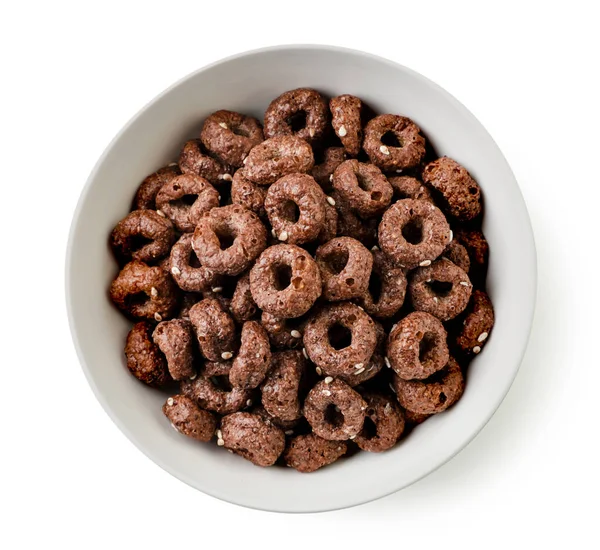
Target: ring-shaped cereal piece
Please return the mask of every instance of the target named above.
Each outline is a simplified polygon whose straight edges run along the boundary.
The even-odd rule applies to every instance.
[[[156,327],[153,333],[153,339],[167,359],[167,364],[169,372],[173,380],[178,380],[193,377],[195,373],[193,362],[193,333],[192,326],[189,320],[179,319],[172,319],[174,320],[160,322]]]
[[[392,262],[379,250],[374,250],[372,254],[373,263],[366,291],[359,302],[369,315],[380,318],[389,318],[396,314],[404,304],[407,285],[406,271],[401,268],[394,266]]]
[[[155,200],[156,196],[162,187],[169,182],[175,177],[181,174],[181,171],[175,162],[160,169],[146,177],[139,186],[137,190],[134,198],[132,210],[141,210],[145,209],[156,210]]]
[[[168,255],[172,244],[175,240],[175,231],[172,223],[152,210],[135,210],[129,214],[114,227],[110,239],[110,245],[117,260],[122,263],[133,259],[148,263],[153,263]]]
[[[452,240],[448,245],[442,254],[442,256],[446,258],[459,267],[468,274],[470,270],[470,260],[469,255],[465,247],[456,240]]]
[[[363,148],[373,164],[385,171],[402,170],[417,166],[425,156],[425,138],[420,134],[420,129],[413,121],[406,117],[390,114],[384,114],[375,117],[368,122],[365,128],[365,134]]]
[[[380,247],[395,264],[399,267],[411,269],[420,265],[426,266],[440,256],[450,241],[450,227],[443,214],[439,209],[429,202],[421,200],[403,199],[393,204],[385,212],[379,225],[379,231],[378,238]]]
[[[478,216],[482,212],[481,193],[479,186],[464,167],[449,157],[441,157],[425,166],[422,176],[424,182],[430,186],[438,196],[441,207],[446,213],[461,221],[468,221]]]
[[[478,286],[484,287],[488,267],[489,251],[489,246],[481,230],[460,228],[456,231],[455,239],[466,248],[470,261],[470,265],[468,273],[472,281]]]
[[[324,228],[326,196],[320,187],[311,176],[304,174],[291,174],[281,178],[269,187],[265,200],[264,206],[275,236],[280,240],[292,244],[303,244],[315,240]]]
[[[463,395],[465,383],[460,367],[454,359],[450,357],[447,365],[427,380],[405,380],[394,374],[392,385],[402,407],[415,413],[424,414],[437,414],[452,406]]]
[[[347,452],[347,444],[343,441],[331,441],[324,439],[313,433],[296,436],[289,441],[283,455],[284,463],[300,472],[307,473],[313,472],[336,461]]]
[[[245,175],[243,169],[238,169],[234,174],[231,186],[231,199],[233,204],[239,204],[250,210],[262,218],[266,218],[266,212],[264,206],[265,199],[267,195],[268,188],[257,184],[248,179]]]
[[[258,415],[245,412],[239,412],[223,417],[221,424],[222,439],[225,448],[259,466],[264,467],[273,465],[277,460],[285,448],[285,437],[283,431],[272,423],[268,423]]]
[[[229,375],[232,385],[247,389],[252,389],[257,387],[264,379],[271,365],[271,353],[269,339],[265,330],[259,322],[255,321],[248,321],[243,324],[241,332],[241,342],[238,354],[235,358]]]
[[[194,232],[192,246],[202,265],[207,267],[220,274],[235,276],[245,271],[266,247],[267,236],[266,229],[256,214],[240,205],[235,204],[213,209],[202,217],[198,223]]]
[[[425,200],[432,203],[434,202],[430,192],[424,184],[416,178],[411,176],[392,176],[387,178],[393,189],[393,195],[396,200],[408,199]]]
[[[250,286],[249,272],[244,274],[237,280],[234,292],[230,302],[229,308],[232,315],[236,322],[241,323],[251,320],[257,313],[257,307],[252,297]]]
[[[135,378],[152,387],[162,387],[172,381],[168,371],[166,358],[152,339],[152,332],[154,329],[154,325],[147,321],[140,321],[134,325],[128,334],[126,340],[125,348],[126,364],[128,369]]]
[[[212,270],[201,265],[192,247],[192,233],[184,233],[171,249],[169,267],[169,271],[177,284],[181,289],[187,292],[202,292],[213,287],[218,280],[218,275]]]
[[[295,136],[284,135],[265,140],[251,150],[244,164],[244,176],[259,185],[270,185],[285,175],[297,173],[308,173],[313,168],[314,158],[312,149],[305,141]]]
[[[340,164],[336,169],[333,175],[333,187],[352,209],[365,218],[372,217],[384,211],[391,202],[393,190],[387,179],[377,167],[370,164],[362,163],[355,159],[350,159]]]
[[[202,442],[209,442],[213,437],[218,424],[215,415],[198,407],[195,402],[185,395],[175,395],[168,398],[162,409],[163,412],[168,419],[175,430],[182,434]]]
[[[349,237],[337,237],[320,246],[316,252],[315,259],[320,270],[323,287],[323,297],[329,301],[340,301],[361,298],[367,292],[373,261],[371,253],[358,241]]]
[[[311,426],[315,434],[327,440],[343,441],[356,437],[363,428],[367,404],[360,395],[342,380],[335,379],[331,382],[323,380],[319,382],[309,391],[304,404],[304,415]]]
[[[181,174],[163,186],[156,197],[156,205],[173,223],[177,229],[183,232],[193,232],[203,213],[219,206],[219,193],[206,179],[190,174]]]
[[[345,150],[350,156],[355,157],[359,154],[362,145],[363,135],[361,116],[362,108],[362,101],[357,97],[345,94],[330,99],[329,105],[332,116],[332,125],[335,132],[341,141]]]
[[[227,166],[205,153],[202,147],[201,139],[194,139],[186,142],[183,147],[179,157],[179,166],[182,173],[195,175],[203,178],[213,185],[219,187],[226,181],[231,181],[233,171],[233,167]]]
[[[326,191],[331,190],[332,187],[331,178],[335,170],[340,164],[346,160],[346,155],[342,147],[327,147],[322,153],[322,158],[320,162],[313,167],[310,173],[317,183]],[[315,157],[315,163],[318,161]]]
[[[345,200],[338,193],[334,191],[332,195],[338,215],[337,232],[338,236],[347,236],[355,239],[362,243],[365,247],[370,248],[377,242],[377,227],[378,223],[376,218],[364,220],[359,217],[356,212],[353,211]]]
[[[393,370],[403,379],[423,379],[427,378],[444,367],[449,359],[449,352],[447,342],[447,332],[441,322],[435,317],[425,312],[418,311],[409,314],[396,325],[391,331],[388,339],[387,356]]]
[[[381,452],[389,449],[394,446],[404,431],[405,422],[403,413],[395,400],[381,394],[370,392],[363,394],[363,398],[367,403],[366,416],[362,431],[357,436],[354,441],[362,450],[372,452]]]
[[[456,344],[462,351],[468,354],[473,355],[480,353],[490,334],[494,324],[494,311],[492,303],[489,297],[485,292],[478,290],[474,290],[460,332],[456,338]]]
[[[322,139],[327,132],[329,116],[327,101],[319,92],[306,88],[299,88],[282,94],[271,102],[264,115],[264,133],[267,138],[284,135],[294,135],[310,143],[316,142]]]
[[[220,110],[208,116],[203,125],[200,136],[202,143],[207,150],[219,159],[222,163],[236,167],[240,167],[252,148],[261,143],[264,139],[262,128],[258,120],[252,117],[235,112],[224,110]]]
[[[408,285],[408,289],[413,308],[418,311],[423,311],[435,316],[442,321],[447,321],[456,317],[467,307],[473,288],[468,275],[461,269],[446,258],[440,258],[429,266],[418,268],[413,271]]]
[[[173,316],[177,309],[180,296],[180,291],[167,272],[159,266],[152,267],[140,261],[134,260],[124,266],[124,267],[110,285],[109,296],[116,306],[127,315],[135,319],[146,319],[159,321]]]
[[[295,245],[280,244],[272,246],[265,250],[258,259],[250,272],[250,286],[253,299],[259,308],[279,318],[291,318],[300,317],[309,310],[321,294],[322,284],[318,266],[311,256],[303,249]]]
[[[216,298],[206,298],[193,305],[189,312],[189,316],[195,332],[202,355],[209,361],[218,361],[231,359],[237,350],[237,343],[235,323],[231,317]]]
[[[306,319],[302,317],[300,318],[287,319],[274,316],[263,310],[261,317],[261,323],[268,334],[271,345],[275,348],[285,350],[299,348],[302,344],[302,336]]]
[[[335,377],[351,376],[355,374],[361,374],[373,355],[377,342],[377,333],[374,320],[358,306],[349,302],[340,302],[327,305],[313,315],[307,324],[304,333],[303,342],[310,360],[318,366],[324,374]]]

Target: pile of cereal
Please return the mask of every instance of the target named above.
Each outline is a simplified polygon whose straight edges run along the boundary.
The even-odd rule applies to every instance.
[[[357,96],[343,95],[328,100],[314,89],[296,89],[282,94],[268,106],[262,127],[256,118],[225,110],[215,112],[205,120],[199,137],[184,144],[179,160],[148,176],[137,189],[131,213],[116,225],[109,242],[122,269],[110,286],[110,298],[135,324],[127,336],[125,351],[128,369],[138,380],[171,393],[162,410],[177,432],[200,441],[216,443],[262,467],[280,463],[308,473],[359,450],[381,452],[393,447],[409,429],[455,404],[464,391],[466,367],[486,343],[494,322],[493,307],[484,289],[489,248],[481,231],[482,205],[480,188],[462,165],[448,157],[437,158],[416,123],[401,115],[374,115]]]

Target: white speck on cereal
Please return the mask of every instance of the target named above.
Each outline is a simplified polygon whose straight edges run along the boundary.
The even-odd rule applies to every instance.
[[[326,396],[331,396],[331,391],[327,390],[323,390],[323,394]]]
[[[309,359],[308,355],[305,348],[302,348],[302,352],[304,357],[306,358],[304,359]]]
[[[294,338],[301,338],[302,335],[301,334],[298,330],[292,330],[290,333],[290,335]]]
[[[341,412],[341,410],[336,404],[335,407],[336,412]]]
[[[365,370],[364,366],[363,368],[360,368],[355,371],[355,374],[358,375],[364,372]]]
[[[383,153],[385,155],[390,155],[390,153],[388,147],[384,145],[381,145],[380,148],[381,153]]]
[[[349,439],[351,440],[355,439],[356,435],[357,434],[350,436]]]
[[[309,129],[309,134],[311,138],[315,136],[315,130],[312,128]]]
[[[392,408],[391,404],[389,402],[385,405],[384,409],[384,413],[386,414],[389,414],[391,412]]]
[[[218,286],[216,287],[212,287],[212,292],[217,293],[219,293],[223,291],[223,287]]]
[[[371,251],[378,251],[379,249],[380,248],[376,245],[374,245],[371,249]]]
[[[347,131],[344,125],[340,126],[340,127],[338,131],[338,135],[341,137],[345,137],[347,135]]]
[[[247,155],[243,160],[243,164],[245,165],[247,163],[248,157]]]
[[[389,386],[393,393],[394,392],[395,394],[395,389],[392,383],[389,383]]]
[[[481,347],[479,346],[475,346],[473,349],[473,353],[477,354],[480,353],[481,349]]]
[[[480,343],[485,341],[489,335],[488,332],[482,332],[477,339]]]
[[[424,267],[431,265],[431,260],[424,260],[419,263],[419,266]]]
[[[222,180],[223,178],[223,174],[219,174],[218,177],[219,180]]]
[[[294,431],[292,430],[287,430],[283,433],[285,433],[285,435],[293,435]]]
[[[221,123],[220,121],[219,126],[225,129],[228,129],[228,127],[226,123],[222,122]]]
[[[400,174],[404,171],[402,169],[396,169],[396,173]]]
[[[218,199],[220,202],[221,198],[221,195],[218,195]]]
[[[431,277],[430,279],[427,279],[426,281],[427,283],[431,283],[432,281]]]
[[[272,228],[271,233],[274,238],[277,238],[277,235],[275,229],[273,229]]]
[[[222,431],[219,429],[216,430],[216,435],[218,439],[223,439],[222,435]]]
[[[151,287],[151,295],[152,297],[156,297],[158,296],[158,292],[156,288],[155,287]]]
[[[316,370],[317,375],[321,376],[323,373],[321,368],[320,367],[316,367],[315,372]]]
[[[173,423],[171,423],[171,427],[177,432],[179,433],[179,430],[177,426]]]
[[[288,239],[288,235],[287,231],[284,230],[279,236],[278,239],[281,241],[285,241]]]
[[[158,322],[160,322],[162,321],[162,317],[157,311],[154,315],[154,319]]]
[[[230,183],[233,179],[233,178],[230,174],[226,173],[225,175],[224,173],[222,179],[226,181],[230,181]]]
[[[358,305],[357,306],[360,310],[364,311],[364,308],[362,306]]]
[[[252,406],[252,402],[253,403],[251,399],[248,399],[246,402],[246,406],[248,407]]]
[[[180,269],[175,266],[174,265],[171,269],[171,273],[174,275],[180,275],[181,273]]]
[[[329,383],[333,382],[333,377],[329,376],[324,379],[325,384],[331,384]]]
[[[363,363],[358,363],[354,365],[355,370],[356,369],[360,369],[363,368]]]
[[[453,232],[454,231],[450,230],[449,235],[449,242],[452,242],[453,240]]]
[[[227,351],[221,354],[222,359],[227,360],[231,359],[233,356],[233,354],[231,352]]]
[[[326,200],[331,206],[335,206],[336,202],[335,201],[332,197],[328,196],[327,196]]]
[[[340,445],[338,448],[337,446],[337,451],[341,451],[342,449],[342,448]]]
[[[391,368],[391,364],[389,359],[386,355],[384,358],[384,362],[385,362],[387,368]]]
[[[218,439],[217,441],[217,445],[220,446],[224,446],[224,440],[222,439]]]
[[[391,331],[395,330],[396,326],[397,328],[397,323],[396,323],[391,327]]]
[[[166,217],[165,213],[162,210],[158,209],[157,208],[156,212],[158,215],[164,218]]]
[[[334,177],[332,173],[329,177],[329,181],[332,182]]]
[[[434,297],[433,300],[435,303],[438,303],[439,299],[438,301],[438,297]]]
[[[177,166],[177,163],[176,162],[172,162],[168,164],[169,167],[173,166]]]
[[[465,281],[461,281],[460,284],[460,285],[465,286],[469,286],[469,283]]]
[[[172,406],[174,403],[174,399],[171,397],[170,396],[167,400],[167,404],[168,406]]]
[[[197,373],[194,372],[189,378],[189,380],[193,380],[192,381],[196,379],[197,377]]]

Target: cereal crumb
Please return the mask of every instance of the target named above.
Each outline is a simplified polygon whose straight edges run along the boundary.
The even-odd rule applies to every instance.
[[[218,439],[217,441],[217,445],[220,446],[224,446],[224,440],[222,439]]]
[[[477,354],[481,351],[481,347],[479,346],[475,346],[473,349],[473,353]]]
[[[174,403],[174,399],[171,397],[170,396],[167,400],[167,404],[168,406],[172,406]]]
[[[293,435],[294,431],[292,430],[287,430],[283,433],[285,433],[285,435]]]

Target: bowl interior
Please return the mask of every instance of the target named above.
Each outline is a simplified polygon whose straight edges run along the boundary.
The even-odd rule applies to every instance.
[[[250,507],[281,511],[312,511],[334,509],[364,502],[400,489],[432,471],[459,451],[487,422],[510,387],[525,348],[533,312],[535,289],[535,253],[529,219],[517,183],[499,149],[479,122],[449,94],[425,78],[397,64],[359,52],[328,47],[312,46],[276,48],[243,54],[212,65],[183,79],[142,110],[113,140],[89,177],[74,218],[67,257],[67,301],[73,336],[82,365],[99,400],[115,422],[138,447],[163,468],[190,485],[219,498]],[[107,287],[117,271],[106,242],[110,231],[128,211],[137,185],[148,174],[176,158],[183,141],[198,136],[201,121],[214,110],[224,108],[251,114],[261,119],[269,102],[283,91],[303,86],[313,87],[329,95],[352,93],[362,98],[379,113],[401,113],[417,121],[439,154],[449,155],[462,163],[482,186],[486,208],[484,231],[491,247],[488,288],[496,309],[496,327],[483,353],[471,365],[465,394],[455,407],[420,426],[401,444],[383,454],[362,453],[310,475],[283,468],[261,469],[212,445],[198,444],[174,432],[160,411],[166,395],[139,384],[126,370],[123,353],[124,339],[131,325],[108,302]]]

